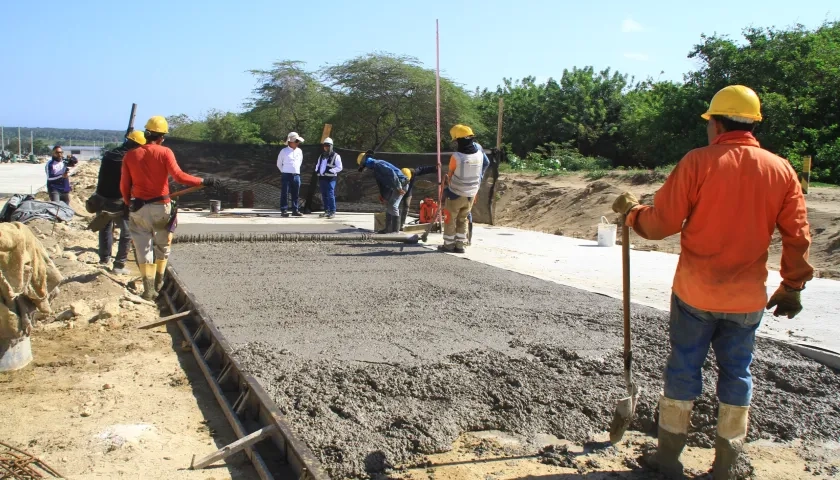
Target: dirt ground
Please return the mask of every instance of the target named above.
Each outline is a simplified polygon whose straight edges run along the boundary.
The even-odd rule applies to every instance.
[[[633,192],[644,204],[651,204],[655,193],[661,186],[660,182],[648,183],[645,176],[624,177],[618,172],[596,180],[589,180],[582,174],[540,177],[534,174],[504,174],[500,176],[497,191],[499,197],[496,205],[495,220],[498,225],[534,230],[549,233],[593,240],[597,238],[597,225],[604,215],[609,222],[616,222],[616,214],[612,212],[611,206],[616,196],[625,191]],[[812,187],[806,197],[812,240],[810,260],[816,271],[815,276],[823,278],[840,278],[840,188],[830,187]],[[641,250],[654,250],[677,254],[680,250],[680,237],[676,235],[661,241],[648,241],[631,233],[635,248]],[[771,244],[768,268],[779,270],[781,250],[781,240],[777,231]]]
[[[190,353],[180,351],[181,334],[174,325],[141,331],[135,327],[159,317],[156,307],[140,302],[123,286],[139,276],[131,256],[129,266],[134,276],[116,276],[98,265],[96,233],[84,230],[90,218],[80,201],[91,193],[99,163],[83,164],[73,182],[75,191],[70,204],[78,214],[68,226],[39,220],[29,223],[65,278],[52,304],[53,314],[39,320],[32,333],[33,363],[18,371],[0,374],[0,440],[37,456],[69,479],[155,478],[180,479],[255,479],[255,473],[242,452],[216,468],[200,471],[187,471],[193,454],[200,458],[236,439]]]
[[[467,433],[458,438],[451,451],[426,457],[422,461],[398,470],[390,478],[404,480],[587,480],[629,479],[637,480],[658,478],[656,474],[640,469],[639,460],[643,451],[650,449],[653,440],[636,432],[628,432],[618,447],[610,447],[606,433],[597,436],[583,446],[560,440],[540,448],[529,446],[521,438],[499,432],[488,431]],[[784,444],[768,442],[750,443],[746,448],[757,479],[786,480],[809,478],[833,478],[836,467],[813,468],[803,459],[814,455],[819,448],[799,441]],[[710,479],[708,472],[713,461],[713,450],[688,446],[681,457],[689,479]]]

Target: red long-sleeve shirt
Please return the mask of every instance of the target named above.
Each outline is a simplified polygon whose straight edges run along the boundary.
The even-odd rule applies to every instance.
[[[169,204],[169,193],[168,178],[170,174],[176,182],[188,186],[198,186],[202,184],[202,179],[183,172],[178,165],[171,149],[155,144],[147,144],[126,153],[122,165],[120,188],[122,196],[128,206],[131,198],[147,200],[167,195],[161,202]]]
[[[768,250],[774,229],[778,227],[782,237],[781,276],[785,285],[799,289],[812,278],[813,269],[808,262],[810,237],[805,200],[796,173],[786,160],[760,148],[759,142],[749,132],[728,132],[717,137],[710,146],[693,150],[682,159],[654,198],[654,206],[638,206],[628,214],[627,223],[643,238],[657,240],[681,232],[681,252],[673,284],[674,293],[688,304],[701,310],[728,313],[747,313],[762,310],[767,302],[766,290]]]

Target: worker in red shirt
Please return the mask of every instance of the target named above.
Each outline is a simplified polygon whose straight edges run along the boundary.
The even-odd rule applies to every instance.
[[[125,205],[129,206],[129,227],[144,287],[143,298],[150,300],[156,298],[162,286],[172,239],[172,232],[169,227],[172,213],[168,180],[170,175],[178,183],[188,186],[220,187],[220,182],[213,177],[201,178],[184,173],[177,164],[174,154],[170,149],[161,145],[168,131],[168,123],[163,116],[154,116],[149,119],[145,127],[146,144],[127,153],[123,159],[120,188]]]
[[[750,367],[753,357],[755,335],[766,308],[791,319],[802,310],[800,292],[814,273],[808,261],[810,237],[805,200],[795,171],[786,160],[760,147],[752,132],[756,122],[762,121],[759,98],[753,90],[739,84],[719,90],[702,118],[706,120],[709,146],[693,150],[683,157],[654,198],[653,206],[641,205],[631,193],[624,193],[614,201],[613,211],[626,215],[626,224],[643,238],[657,240],[681,233],[681,252],[673,284],[669,331],[671,350],[664,374],[664,392],[659,403],[658,450],[647,459],[650,466],[681,479],[684,471],[679,459],[687,437],[694,400],[702,393],[702,368],[710,346],[714,349],[719,370],[717,393],[719,405],[713,479],[735,479],[741,464],[742,448],[747,429],[752,390]],[[782,236],[781,284],[768,301],[766,291],[768,250],[773,232],[777,227]]]

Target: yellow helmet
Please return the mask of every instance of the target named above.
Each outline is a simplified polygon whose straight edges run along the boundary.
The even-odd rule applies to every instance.
[[[457,124],[450,129],[450,134],[453,141],[461,138],[470,137],[474,136],[473,130],[468,126],[460,124]]]
[[[716,93],[711,102],[708,111],[701,116],[704,120],[709,120],[712,115],[720,115],[744,123],[750,123],[763,120],[760,110],[760,100],[756,93],[751,89],[742,85],[732,85],[724,88]]]
[[[143,132],[138,130],[134,130],[128,134],[126,138],[129,140],[131,140],[140,145],[146,144],[146,140]]]
[[[357,164],[361,166],[364,161],[366,156],[366,152],[363,152],[359,154],[357,158]]]
[[[412,176],[412,172],[410,169],[406,168],[402,168],[401,171],[406,177],[409,180],[411,180]]]
[[[145,129],[150,132],[161,134],[169,134],[168,123],[163,116],[153,116],[146,122]]]

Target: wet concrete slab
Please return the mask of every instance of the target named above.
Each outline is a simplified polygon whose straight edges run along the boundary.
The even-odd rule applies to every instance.
[[[395,465],[419,461],[425,454],[446,451],[464,431],[498,430],[535,440],[547,435],[580,443],[607,429],[617,399],[624,395],[621,353],[621,303],[615,299],[414,246],[355,243],[176,244],[172,265],[229,341],[243,367],[258,379],[292,425],[295,434],[306,442],[334,478],[374,476]],[[749,440],[833,439],[840,427],[840,375],[779,343],[759,339],[752,371],[755,383]],[[656,405],[662,386],[662,373],[668,354],[668,314],[651,308],[633,305],[634,371],[642,392],[631,429],[651,433],[656,429]],[[689,445],[712,447],[715,432],[717,369],[713,352],[703,368],[704,393],[696,402]]]

